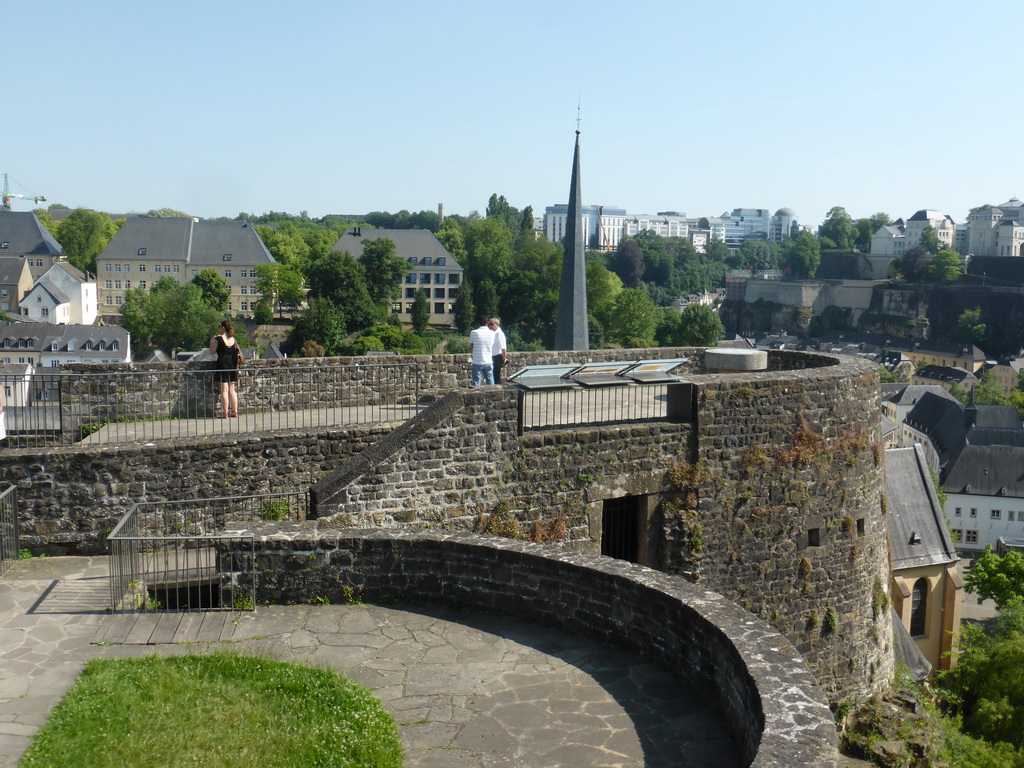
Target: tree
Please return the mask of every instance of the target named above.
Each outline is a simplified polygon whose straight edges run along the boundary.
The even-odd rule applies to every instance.
[[[310,297],[326,299],[335,307],[343,333],[368,327],[385,319],[387,312],[374,302],[367,288],[363,266],[348,253],[333,251],[312,264],[307,277]],[[329,343],[322,342],[330,355],[334,347]]]
[[[827,238],[833,243],[835,248],[845,250],[853,248],[858,232],[851,217],[843,207],[837,206],[830,209],[822,226],[820,232],[822,239]]]
[[[144,216],[151,218],[191,218],[190,214],[170,208],[161,208],[159,209],[150,209]]]
[[[267,297],[262,297],[257,302],[252,305],[254,319],[258,324],[265,325],[271,323],[273,319],[273,313],[271,300]]]
[[[192,282],[180,286],[173,278],[165,277],[156,282],[149,290],[138,288],[126,291],[124,303],[121,308],[122,326],[131,333],[134,351],[139,356],[159,348],[171,355],[182,349],[202,349],[206,347],[222,316],[221,312],[214,309],[204,300],[202,290]]]
[[[410,267],[407,261],[397,256],[394,242],[387,237],[373,240],[367,239],[362,240],[363,252],[360,260],[366,279],[366,286],[371,298],[382,305],[388,303],[401,295],[401,282]]]
[[[714,239],[707,243],[705,250],[705,256],[708,261],[717,262],[724,262],[730,255],[730,251],[727,245],[722,240]]]
[[[203,300],[213,309],[223,313],[228,309],[231,292],[230,287],[225,278],[222,277],[218,271],[212,268],[208,268],[201,271],[190,281],[201,290]]]
[[[416,293],[410,313],[413,330],[418,334],[422,334],[426,329],[429,323],[430,313],[429,302],[425,290],[421,288]]]
[[[516,237],[520,234],[522,227],[522,221],[520,211],[509,204],[504,196],[498,196],[495,192],[489,199],[486,209],[486,218],[490,219],[494,218],[503,221],[510,232],[515,233]],[[532,230],[532,213],[531,218],[530,226]]]
[[[635,288],[639,286],[644,275],[645,267],[643,252],[635,240],[629,237],[623,237],[614,253],[610,256],[608,266],[611,271],[617,274],[627,288]]]
[[[587,309],[589,313],[593,315],[603,328],[607,327],[615,299],[624,288],[621,279],[607,268],[603,262],[591,262],[586,264]]]
[[[308,306],[295,321],[294,328],[298,346],[304,349],[307,342],[313,341],[322,348],[325,355],[336,355],[344,335],[344,323],[341,313],[332,301],[319,295],[310,299]]]
[[[79,207],[58,223],[57,229],[58,233],[57,238],[68,255],[68,259],[71,264],[84,272],[91,274],[96,274],[96,258],[104,249],[119,229],[107,214]]]
[[[473,292],[471,283],[464,280],[453,306],[454,321],[457,329],[460,333],[465,334],[472,329],[476,313],[472,298]]]
[[[893,221],[887,213],[879,212],[868,218],[861,218],[856,221],[855,225],[857,229],[857,238],[855,242],[855,247],[865,253],[870,252],[870,245],[872,236],[876,233],[884,226],[890,225]]]
[[[617,295],[610,316],[606,332],[608,339],[627,348],[643,348],[655,346],[655,331],[661,316],[660,310],[644,288],[625,288]]]
[[[985,338],[987,329],[987,324],[981,322],[982,311],[979,306],[972,309],[964,310],[958,318],[957,323],[957,335],[963,342],[981,346]]]
[[[690,303],[681,314],[682,335],[679,343],[683,346],[717,346],[725,334],[725,329],[718,315],[711,307],[696,303]]]
[[[456,262],[465,267],[466,251],[462,229],[458,222],[451,218],[446,218],[441,226],[436,233],[437,238]]]
[[[890,271],[902,277],[909,282],[918,282],[927,278],[929,273],[930,255],[927,250],[921,246],[913,246],[905,251],[903,255],[893,260],[890,266]]]
[[[966,267],[960,257],[955,251],[949,249],[939,250],[929,263],[929,275],[932,280],[938,283],[947,282],[954,282],[966,273]]]
[[[786,246],[786,258],[792,276],[799,278],[813,278],[820,264],[820,244],[817,238],[808,232],[801,232],[798,236],[787,241]]]
[[[936,234],[934,227],[930,225],[923,228],[920,238],[919,245],[927,250],[929,254],[936,254],[941,248],[941,244]]]
[[[994,599],[997,609],[1001,609],[1011,601],[1024,598],[1024,554],[1012,550],[1001,556],[993,552],[991,545],[987,545],[983,555],[975,562],[965,579],[965,591],[978,595],[978,600]]]

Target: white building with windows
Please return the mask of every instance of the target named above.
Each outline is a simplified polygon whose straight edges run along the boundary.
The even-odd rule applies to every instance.
[[[86,279],[85,274],[67,262],[56,262],[42,275],[21,301],[21,316],[29,321],[62,324],[93,325],[97,316],[98,307],[96,282]]]
[[[921,209],[905,222],[901,218],[891,225],[882,226],[872,235],[870,248],[871,256],[902,256],[907,250],[920,244],[922,234],[927,227],[932,227],[938,240],[941,249],[954,249],[957,239],[958,227],[949,215],[930,209]]]
[[[8,365],[30,365],[36,368],[46,368],[57,367],[63,363],[89,363],[130,362],[130,335],[125,329],[115,326],[59,325],[41,322],[0,323],[0,363]]]
[[[627,213],[625,209],[613,206],[593,205],[582,207],[583,228],[587,235],[586,248],[607,251],[616,250],[623,236]],[[551,242],[559,242],[564,239],[567,227],[568,207],[567,203],[546,207],[544,215],[544,233]]]
[[[975,256],[990,257],[1017,257],[1024,256],[1024,203],[1015,197],[998,206],[988,206],[968,214],[967,251]]]
[[[347,252],[356,260],[362,257],[365,243],[384,238],[391,240],[395,246],[395,254],[410,264],[401,289],[401,297],[392,303],[391,310],[403,323],[411,322],[412,305],[419,290],[424,290],[429,301],[430,315],[428,322],[433,325],[451,328],[454,324],[454,305],[463,283],[463,268],[448,252],[434,234],[426,230],[386,229],[363,229],[358,227],[346,231],[332,247],[332,251]]]
[[[169,277],[181,284],[189,282],[201,271],[211,268],[224,278],[230,289],[228,312],[233,315],[251,315],[255,304],[261,296],[256,288],[256,266],[276,263],[254,229],[245,221],[201,221],[190,218],[161,218],[136,217],[128,219],[97,259],[99,314],[118,314],[126,291],[135,288],[148,288],[162,278]]]
[[[688,237],[689,231],[689,221],[684,214],[672,211],[665,211],[654,215],[646,214],[630,214],[624,217],[622,235],[633,237],[643,231],[651,231],[662,237]]]
[[[731,248],[737,248],[741,246],[744,240],[750,237],[760,237],[768,241],[772,230],[772,218],[767,209],[754,209],[736,208],[729,213],[725,213],[720,217],[724,225],[724,241]]]

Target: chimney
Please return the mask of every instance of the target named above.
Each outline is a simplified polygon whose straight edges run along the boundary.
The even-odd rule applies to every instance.
[[[438,225],[439,229],[444,222],[444,208],[443,203],[438,203]]]

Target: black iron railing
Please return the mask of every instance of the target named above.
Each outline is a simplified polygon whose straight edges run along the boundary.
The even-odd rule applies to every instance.
[[[140,503],[134,504],[108,537],[110,572],[110,605],[114,612],[253,610],[257,599],[252,536],[230,531],[231,524],[258,521],[286,521],[305,520],[308,510],[308,493],[293,493]]]
[[[18,515],[18,503],[16,486],[10,486],[0,494],[0,574],[5,573],[20,556],[19,522]]]

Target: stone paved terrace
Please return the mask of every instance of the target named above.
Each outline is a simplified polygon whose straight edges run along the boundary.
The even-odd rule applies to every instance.
[[[34,734],[90,658],[186,653],[224,647],[340,670],[372,689],[398,720],[408,768],[534,768],[619,766],[729,768],[740,765],[721,720],[678,680],[635,656],[577,636],[487,612],[426,606],[328,605],[269,606],[252,613],[206,615],[222,628],[217,639],[199,640],[202,627],[211,624],[187,613],[174,643],[150,644],[158,616],[146,615],[119,639],[105,608],[108,595],[106,558],[57,557],[19,561],[0,581],[0,767],[14,767]]]

